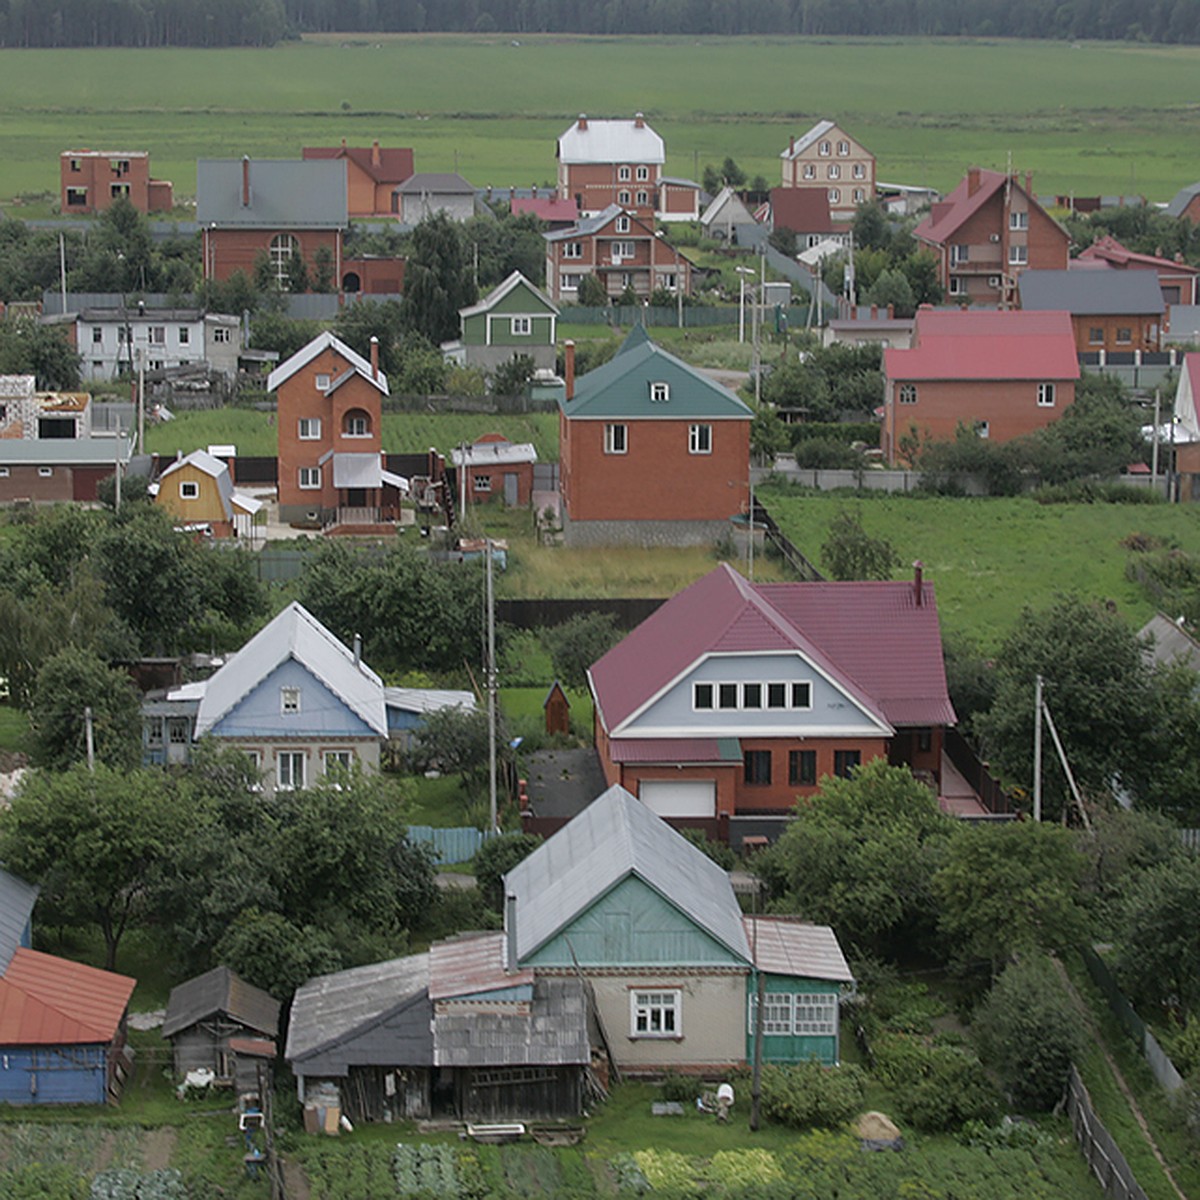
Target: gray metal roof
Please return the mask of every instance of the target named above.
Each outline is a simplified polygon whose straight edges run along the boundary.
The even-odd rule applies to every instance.
[[[1166,207],[1166,213],[1170,216],[1177,218],[1181,216],[1188,205],[1200,192],[1200,181],[1180,189]]]
[[[162,1028],[163,1037],[168,1038],[210,1016],[224,1013],[238,1023],[272,1039],[278,1034],[279,1002],[266,992],[243,981],[227,967],[219,966],[203,974],[174,987],[171,991]]]
[[[21,944],[22,936],[29,925],[39,889],[0,868],[0,975],[6,970],[16,950]]]
[[[1146,654],[1154,663],[1162,665],[1180,663],[1200,672],[1200,643],[1187,632],[1183,625],[1183,617],[1176,621],[1159,612],[1147,622],[1138,633],[1141,639],[1149,638],[1152,642]]]
[[[381,737],[388,733],[382,681],[364,662],[355,663],[353,653],[301,605],[294,601],[253,637],[207,681],[198,711],[195,736],[201,737],[278,666],[290,657],[305,667]]]
[[[853,977],[834,932],[829,926],[808,924],[791,917],[747,917],[743,919],[757,967],[771,974],[850,983]]]
[[[159,478],[159,484],[175,472],[186,466],[191,466],[211,477],[214,481],[227,519],[232,519],[232,503],[234,495],[234,488],[227,465],[204,450],[198,449],[175,461],[162,472]]]
[[[1188,343],[1200,340],[1200,305],[1170,305],[1170,328],[1164,335],[1164,341],[1170,343]]]
[[[0,439],[0,465],[43,465],[68,467],[113,466],[119,454],[122,463],[128,461],[132,445],[132,438],[100,435],[91,438]]]
[[[389,710],[422,714],[440,711],[446,708],[461,708],[465,712],[475,711],[476,706],[474,693],[464,690],[420,688],[384,687],[385,704]]]
[[[626,876],[635,875],[741,959],[749,962],[750,952],[738,905],[726,872],[622,787],[614,785],[510,872],[505,879],[506,892],[516,896],[516,943],[519,962],[535,952]]]
[[[419,173],[411,176],[395,188],[394,192],[404,195],[449,194],[468,194],[474,196],[477,189],[460,175],[453,173]]]
[[[564,229],[543,233],[543,238],[549,242],[572,240],[596,233],[617,216],[626,212],[621,205],[611,204],[594,216],[582,218],[573,225]],[[631,220],[638,219],[631,215]]]
[[[611,163],[618,164],[663,164],[666,160],[663,140],[639,115],[632,119],[592,119],[582,116],[558,138],[558,159],[565,164]]]
[[[305,1062],[339,1045],[345,1046],[356,1033],[360,1035],[406,1003],[428,994],[430,956],[426,952],[317,977],[308,981],[297,990],[292,1003],[285,1054],[288,1061],[294,1063]]]
[[[1022,308],[1026,310],[1065,311],[1079,315],[1162,315],[1164,303],[1156,272],[1149,271],[1097,269],[1029,270],[1021,273],[1018,283]]]
[[[794,145],[790,143],[788,148],[781,152],[780,158],[794,158],[807,149],[821,137],[827,134],[835,128],[835,123],[831,120],[826,119],[817,123],[801,137],[796,139]]]
[[[348,223],[347,173],[344,162],[337,160],[286,160],[200,159],[197,164],[197,220],[203,226],[262,228],[344,228]],[[243,204],[244,167],[249,169],[249,204]]]
[[[552,1066],[585,1064],[590,1061],[586,990],[580,979],[547,977],[536,980],[530,1013],[483,1011],[466,1006],[445,1005],[433,1017],[434,1065],[445,1067],[547,1065]]]

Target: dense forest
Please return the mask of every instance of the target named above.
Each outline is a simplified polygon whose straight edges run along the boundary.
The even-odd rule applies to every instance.
[[[268,45],[303,32],[413,32],[428,31],[471,32],[718,35],[763,34],[821,36],[910,35],[1125,40],[1177,43],[1200,43],[1200,0],[879,0],[482,0],[247,0],[0,0],[0,47]]]

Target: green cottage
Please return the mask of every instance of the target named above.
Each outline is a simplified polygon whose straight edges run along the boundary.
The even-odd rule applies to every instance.
[[[558,308],[519,271],[515,271],[477,304],[460,310],[462,332],[460,340],[444,343],[441,348],[447,361],[463,366],[480,368],[489,375],[516,355],[524,355],[532,358],[535,369],[553,370],[555,363],[555,345]]]

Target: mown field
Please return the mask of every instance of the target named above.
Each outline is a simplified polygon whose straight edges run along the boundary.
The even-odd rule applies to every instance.
[[[1011,151],[1014,168],[1035,171],[1038,191],[1094,193],[1142,192],[1162,202],[1200,172],[1200,130],[1193,111],[1200,48],[1132,44],[908,39],[612,38],[499,34],[308,38],[265,50],[0,50],[0,197],[57,190],[57,155],[66,148],[149,149],[155,175],[173,180],[179,198],[193,195],[197,157],[297,155],[304,144],[381,141],[414,147],[419,171],[458,170],[478,185],[523,185],[555,179],[554,141],[576,112],[615,116],[642,109],[667,140],[667,174],[692,176],[727,155],[775,183],[788,133],[802,133],[817,116],[835,115],[878,154],[880,179],[950,188],[970,162],[1001,168]]]

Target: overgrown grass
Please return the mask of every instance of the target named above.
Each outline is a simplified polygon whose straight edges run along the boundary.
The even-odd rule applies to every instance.
[[[1028,498],[954,499],[932,497],[805,493],[774,483],[759,487],[757,494],[793,542],[818,566],[831,519],[846,507],[858,514],[869,535],[890,539],[904,564],[895,577],[909,577],[914,559],[924,562],[925,577],[935,585],[942,629],[967,635],[985,649],[995,649],[1026,607],[1043,608],[1058,594],[1071,591],[1101,601],[1112,600],[1131,625],[1138,628],[1153,614],[1154,606],[1124,574],[1129,554],[1120,543],[1133,532],[1147,532],[1194,554],[1200,552],[1200,522],[1190,506],[1081,504],[1041,505]]]
[[[11,752],[29,752],[29,717],[23,710],[14,707],[8,703],[0,704],[0,751]]]

